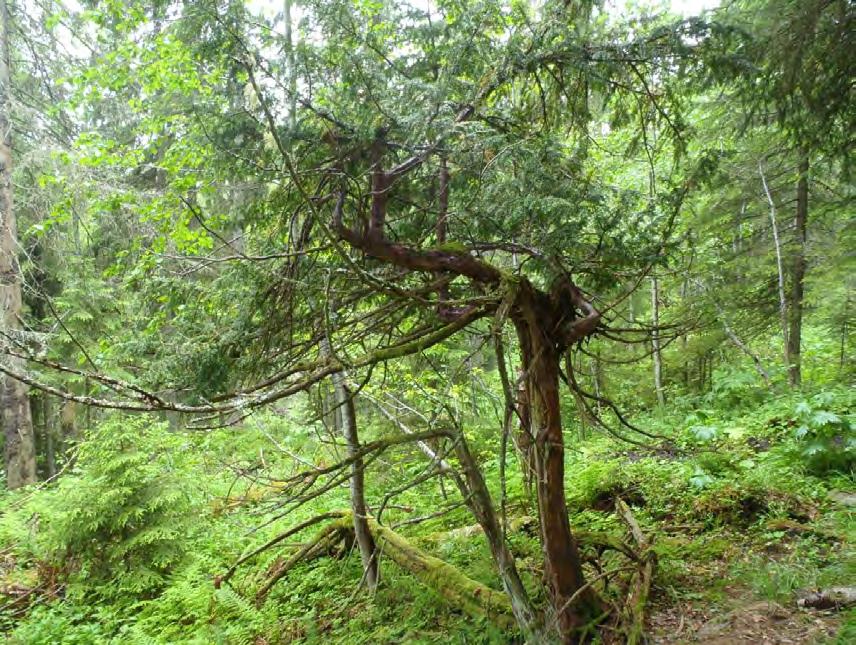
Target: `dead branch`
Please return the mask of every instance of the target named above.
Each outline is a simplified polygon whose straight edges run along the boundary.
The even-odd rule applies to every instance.
[[[273,538],[264,544],[238,559],[229,569],[224,575],[218,576],[215,580],[215,586],[219,588],[222,583],[226,582],[232,577],[239,566],[256,556],[280,543],[286,539],[308,527],[329,519],[341,518],[347,514],[343,511],[331,511],[311,518],[295,526],[283,533]]]
[[[320,531],[306,544],[286,561],[274,569],[267,581],[259,590],[256,595],[256,604],[263,604],[272,587],[281,579],[296,565],[303,561],[311,559],[316,555],[330,548],[342,539],[348,531],[353,531],[352,521],[349,513],[343,513],[342,517],[326,526]]]
[[[651,542],[642,531],[630,509],[622,499],[616,499],[616,512],[625,523],[639,548],[642,565],[634,575],[631,581],[631,587],[625,602],[624,615],[626,642],[630,645],[636,645],[643,642],[645,622],[645,608],[650,592],[656,560],[656,556],[651,549]]]

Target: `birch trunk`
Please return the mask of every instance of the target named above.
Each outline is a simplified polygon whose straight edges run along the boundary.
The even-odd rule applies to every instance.
[[[791,374],[791,365],[790,346],[788,326],[788,312],[785,291],[785,278],[781,246],[778,229],[775,204],[764,174],[762,166],[759,162],[759,172],[764,190],[769,206],[770,219],[777,262],[778,289],[780,318],[783,341],[783,356],[785,366],[789,373],[789,381],[792,386],[794,385]]]

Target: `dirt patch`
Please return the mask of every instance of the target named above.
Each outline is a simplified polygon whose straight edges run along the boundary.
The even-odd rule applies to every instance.
[[[840,627],[840,619],[838,615],[826,612],[812,612],[767,601],[741,602],[731,610],[691,603],[665,608],[652,614],[649,620],[649,631],[652,643],[663,644],[703,643],[707,645],[733,645],[737,644],[790,645],[815,643],[834,635]]]

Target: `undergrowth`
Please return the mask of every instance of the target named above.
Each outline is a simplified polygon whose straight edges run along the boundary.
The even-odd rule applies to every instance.
[[[0,529],[0,623],[9,643],[422,643],[447,642],[508,643],[509,635],[455,612],[430,590],[384,559],[381,586],[373,597],[361,590],[359,556],[348,550],[299,565],[275,587],[267,601],[259,606],[253,597],[265,574],[300,538],[249,561],[227,585],[217,580],[241,554],[313,514],[347,506],[347,489],[341,488],[278,520],[276,479],[301,470],[284,452],[273,449],[271,436],[281,448],[298,441],[303,452],[326,460],[324,447],[307,431],[284,426],[284,420],[270,417],[243,431],[192,435],[170,431],[168,424],[117,415],[104,420],[82,444],[76,465],[53,485],[3,496]],[[646,426],[667,438],[647,447],[630,446],[599,434],[577,443],[568,455],[567,490],[574,529],[624,535],[613,511],[617,498],[630,503],[644,530],[656,536],[658,564],[654,595],[662,601],[702,599],[715,604],[728,602],[730,586],[738,585],[758,598],[789,604],[802,589],[846,583],[854,578],[852,510],[828,498],[831,490],[847,491],[853,488],[853,395],[842,388],[811,397],[751,397],[746,407],[733,404],[734,391],[719,393],[731,404],[721,407],[711,398],[645,419]],[[488,548],[465,509],[458,505],[451,513],[398,529],[416,543],[485,584],[499,588]],[[509,460],[509,541],[527,585],[536,589],[541,576],[537,525],[532,522],[532,501],[522,496],[517,463]],[[431,480],[396,497],[384,520],[393,524],[424,515],[457,500],[453,485]],[[375,508],[388,482],[415,472],[412,460],[386,456],[368,493]],[[498,498],[498,463],[487,458],[484,469]],[[852,613],[846,616],[840,642],[854,631]],[[270,477],[247,477],[263,463]]]

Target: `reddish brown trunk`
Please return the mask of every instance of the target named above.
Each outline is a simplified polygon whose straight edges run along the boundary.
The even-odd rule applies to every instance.
[[[570,529],[564,486],[564,444],[561,419],[559,391],[559,376],[560,344],[553,336],[562,334],[554,323],[568,313],[557,311],[550,300],[524,283],[518,300],[515,321],[519,336],[526,341],[522,345],[531,418],[531,432],[534,437],[533,454],[546,582],[548,586],[554,611],[555,623],[564,642],[575,642],[580,634],[580,629],[590,621],[598,603],[596,596],[591,590],[581,592],[573,603],[568,602],[585,584],[578,548]]]
[[[435,231],[438,245],[443,245],[446,241],[446,233],[448,213],[448,201],[449,193],[448,189],[449,179],[449,173],[446,158],[442,158],[439,176],[438,215]]]

